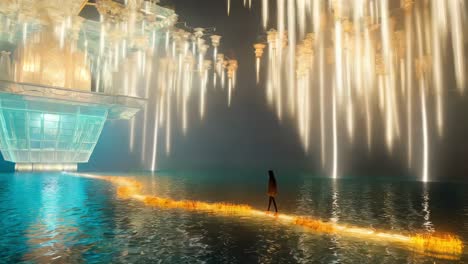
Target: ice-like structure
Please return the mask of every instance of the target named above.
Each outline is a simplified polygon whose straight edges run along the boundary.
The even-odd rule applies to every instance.
[[[159,6],[153,2],[131,1],[127,4],[109,0],[99,0],[95,3],[70,0],[45,2],[40,0],[13,1],[7,0],[0,4],[0,150],[4,159],[16,163],[16,170],[76,170],[77,164],[88,162],[107,119],[130,119],[145,106],[147,92],[139,89],[140,78],[146,80],[145,62],[147,57],[151,58],[152,51],[161,31],[173,25],[177,19],[173,11]],[[79,14],[86,5],[94,6],[100,14],[99,21],[85,19]],[[129,76],[122,65],[139,69]]]
[[[131,119],[144,105],[145,99],[121,96],[114,96],[96,93],[50,87],[16,83],[4,81],[0,81],[0,150],[5,160],[16,163],[18,170],[29,170],[34,168],[33,164],[40,164],[37,168],[41,167],[48,170],[56,168],[63,169],[57,164],[68,164],[87,163],[99,138],[105,122],[109,119]]]

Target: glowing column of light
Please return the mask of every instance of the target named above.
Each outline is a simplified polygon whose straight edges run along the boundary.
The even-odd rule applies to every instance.
[[[156,97],[155,103],[156,107],[154,127],[153,138],[152,160],[151,167],[151,171],[155,171],[156,170],[157,158],[158,137],[159,127],[158,129],[159,123],[159,107],[160,109],[158,97]]]
[[[370,151],[372,144],[372,111],[371,104],[372,96],[374,91],[373,87],[375,82],[375,59],[373,51],[373,46],[371,40],[369,26],[370,28],[371,24],[367,24],[364,29],[364,51],[365,61],[364,68],[367,75],[364,75],[365,81],[364,85],[366,89],[364,93],[365,106],[366,116],[366,130],[367,142],[368,150]]]
[[[337,117],[337,98],[336,87],[333,87],[333,100],[332,104],[333,110],[333,139],[333,159],[332,178],[334,179],[338,178],[338,138]]]
[[[144,110],[143,128],[142,135],[142,146],[141,157],[142,161],[146,161],[146,148],[147,142],[146,144],[147,136],[147,131],[148,113],[148,109],[147,105],[145,105]],[[145,98],[149,98],[149,91],[152,78],[151,79],[152,73],[152,61],[146,65],[146,77],[145,94]]]
[[[256,60],[256,78],[257,84],[259,83],[260,75],[260,65],[261,59],[263,55],[264,51],[264,48],[267,46],[261,43],[259,43],[254,45]]]
[[[323,168],[325,167],[326,159],[326,144],[325,121],[325,80],[324,71],[325,63],[324,54],[325,50],[323,44],[324,46],[324,41],[322,36],[320,36],[318,51],[319,53],[319,86],[320,92],[319,90],[320,104],[320,116],[321,150],[321,163]]]
[[[429,171],[428,172],[429,152],[428,127],[426,101],[425,86],[425,82],[424,78],[420,78],[420,85],[421,107],[422,120],[423,128],[423,172],[422,170],[423,176],[423,182],[427,182],[428,181],[428,177]]]
[[[296,45],[296,16],[295,1],[287,1],[288,25],[288,42],[289,40],[288,49],[289,62],[288,69],[288,107],[290,112],[294,115],[295,109],[295,104],[294,100],[296,92],[295,77],[294,79],[295,73],[295,67],[296,51],[295,53]]]
[[[28,23],[26,22],[23,23],[22,34],[23,46],[26,46],[26,42],[28,33]]]
[[[386,123],[385,127],[386,143],[387,147],[391,152],[393,141],[393,119],[391,105],[390,90],[394,87],[391,87],[390,80],[391,61],[390,44],[390,30],[388,8],[388,4],[387,0],[380,0],[381,22],[382,55],[383,65],[382,64],[383,69],[382,69],[384,76],[381,76],[383,85],[379,89],[384,92],[380,94],[380,98],[381,102],[385,99],[385,106],[382,111],[386,114]]]
[[[443,130],[443,95],[442,91],[443,81],[443,75],[441,49],[441,39],[439,27],[441,26],[437,23],[442,20],[443,20],[446,15],[443,8],[444,4],[440,1],[432,1],[433,5],[432,12],[432,16],[434,20],[432,23],[432,33],[433,55],[434,62],[432,64],[433,66],[434,82],[436,94],[436,120],[438,131],[439,136],[442,136]]]
[[[423,155],[422,160],[422,181],[427,183],[428,179],[428,158],[429,152],[428,129],[427,115],[426,102],[426,91],[424,74],[426,73],[426,63],[424,55],[423,30],[421,22],[421,16],[419,8],[416,13],[416,26],[417,32],[418,54],[418,58],[416,61],[417,78],[419,83],[421,106],[422,128],[423,139],[422,152]]]
[[[305,4],[305,0],[294,0],[296,1],[297,19],[299,26],[299,37],[302,39],[304,37],[306,28],[306,13],[307,9]],[[288,1],[291,2],[295,2],[293,1]]]
[[[100,47],[99,49],[100,55],[103,55],[105,46],[105,35],[106,31],[105,28],[104,19],[102,15],[100,17],[101,24],[100,37]]]
[[[165,48],[166,52],[168,52],[170,44],[170,31],[168,31],[170,30],[166,31],[165,38]]]
[[[204,45],[199,46],[198,61],[198,71],[201,72],[202,72],[204,60],[206,53],[208,49],[208,45],[202,44]]]
[[[345,62],[346,80],[346,86],[347,96],[346,94],[347,100],[346,99],[347,109],[347,124],[348,136],[350,141],[353,142],[354,130],[354,112],[352,91],[351,76],[351,70],[353,62],[352,61],[352,57],[350,48],[348,47],[346,50]]]
[[[231,4],[231,0],[227,0],[227,13],[228,17],[230,14]]]
[[[262,12],[263,26],[265,30],[266,30],[268,26],[269,12],[269,6],[268,4],[269,0],[262,0]]]
[[[414,65],[412,59],[413,61],[413,50],[412,33],[413,29],[412,22],[412,17],[411,13],[412,11],[411,7],[405,11],[405,29],[406,37],[405,35],[406,45],[406,77],[407,85],[406,89],[407,111],[407,137],[408,143],[407,147],[408,165],[410,168],[412,164],[412,157],[413,135],[412,128],[413,124],[412,115],[412,101],[413,79],[413,70]]]
[[[353,11],[354,21],[354,51],[353,49],[354,57],[354,64],[353,66],[354,70],[354,83],[355,87],[360,97],[363,89],[362,80],[362,54],[363,46],[362,48],[361,25],[361,19],[363,15],[363,4],[362,0],[356,0],[353,7],[354,13]],[[353,60],[353,58],[350,59]]]
[[[277,47],[278,44],[277,33],[274,29],[267,32],[268,50],[268,67],[269,73],[268,71],[267,90],[267,97],[270,104],[271,105],[276,107],[277,115],[281,121],[281,101],[280,92],[281,94],[280,88],[277,83],[278,79],[278,66],[276,61],[278,56]]]
[[[301,74],[298,74],[297,79],[297,88],[298,90],[296,96],[298,97],[294,100],[296,101],[298,110],[296,118],[297,124],[298,126],[299,136],[303,147],[304,145],[304,117],[303,119],[304,113],[304,86],[305,78],[302,76],[298,76]]]
[[[206,90],[205,79],[205,71],[204,68],[202,72],[200,72],[200,88],[201,86],[200,95],[200,110],[199,108],[200,119],[202,119],[204,118],[205,110]]]
[[[274,51],[273,49],[274,54],[272,63],[273,65],[273,77],[276,96],[277,115],[280,122],[282,121],[283,115],[283,97],[284,93],[283,89],[286,89],[283,84],[282,75],[284,72],[283,57],[284,53],[282,51],[285,46],[278,40],[284,40],[284,37],[276,38],[274,42]]]
[[[173,75],[173,70],[171,66],[171,62],[170,61],[168,67],[166,75],[167,74],[168,75],[166,87],[166,136],[165,134],[166,142],[166,154],[169,155],[171,151],[171,125],[172,121],[171,114],[172,110],[171,104],[172,106],[173,82],[172,83]]]
[[[312,19],[314,32],[317,33],[321,27],[321,11],[322,7],[321,5],[322,1],[313,1],[312,7],[313,9]]]
[[[233,79],[229,78],[228,83],[228,106],[229,108],[231,104],[232,88],[232,80]]]
[[[310,134],[311,128],[310,130],[311,115],[312,115],[311,111],[312,111],[310,99],[311,97],[310,92],[311,94],[310,84],[311,86],[310,80],[311,82],[310,70],[307,74],[305,86],[304,88],[305,92],[304,96],[305,98],[305,114],[304,118],[305,126],[304,131],[305,129],[305,138],[304,143],[306,152],[308,152],[310,143]],[[313,60],[312,58],[311,61]]]
[[[65,40],[65,34],[66,26],[65,21],[62,21],[60,28],[59,41],[59,45],[61,50],[62,49],[64,48]]]
[[[387,147],[390,152],[393,150],[393,114],[391,94],[392,93],[389,78],[390,80],[390,76],[386,75],[382,77],[384,80],[384,89],[383,87],[384,92],[385,108],[384,112],[386,115],[386,126],[385,124],[386,130],[386,141]]]
[[[222,63],[222,67],[221,80],[221,84],[223,89],[225,88],[226,78],[226,71],[228,64],[229,63],[225,60],[223,60]]]
[[[206,60],[204,61],[203,70],[200,77],[201,81],[202,88],[201,93],[201,102],[200,116],[202,120],[204,117],[206,107],[205,103],[206,99],[206,91],[208,80],[208,72],[211,67],[211,62],[210,60]]]
[[[458,87],[460,92],[464,92],[465,88],[466,75],[465,66],[464,44],[463,25],[463,19],[461,12],[464,12],[465,9],[463,5],[463,1],[450,0],[452,1],[448,1],[449,7],[449,14],[451,26],[452,38],[452,42],[454,55],[455,65],[455,70],[457,82]]]
[[[336,20],[335,23],[335,47],[334,45],[335,51],[335,69],[336,81],[335,79],[337,93],[335,96],[336,98],[337,96],[340,103],[343,97],[343,70],[342,53],[343,49],[342,42],[342,23],[340,20]]]
[[[271,56],[269,52],[268,59],[267,69],[266,88],[266,96],[269,106],[273,106],[273,102],[274,98],[273,90],[274,90],[272,77],[273,73],[272,65],[271,60]]]
[[[280,46],[284,36],[285,24],[285,0],[277,0],[277,15],[278,31],[278,35]]]
[[[209,38],[211,38],[213,49],[214,50],[213,55],[214,60],[218,59],[217,58],[218,50],[218,48],[220,44],[221,36],[217,35],[213,35]]]
[[[166,100],[167,96],[166,93],[168,93],[166,85],[167,83],[166,79],[167,77],[168,58],[163,58],[160,60],[158,72],[159,92],[160,93],[159,98],[160,96],[159,102],[160,106],[159,113],[159,126],[163,126],[164,124],[166,113],[165,114],[166,104]]]
[[[185,134],[187,130],[188,125],[187,116],[187,107],[189,91],[191,82],[190,81],[190,74],[193,63],[191,59],[187,59],[186,63],[185,64],[185,68],[184,72],[185,72],[183,84],[183,93],[182,91],[183,97],[182,122],[183,133]],[[191,58],[193,57],[188,57]]]
[[[372,45],[370,35],[370,31],[369,27],[373,26],[371,21],[365,21],[367,22],[364,27],[364,55],[362,68],[366,74],[360,77],[360,81],[358,81],[358,85],[363,85],[365,90],[364,93],[364,100],[366,116],[365,120],[366,124],[366,128],[367,148],[370,152],[372,145],[372,120],[371,97],[373,93],[374,79],[375,73],[374,69],[374,64],[375,60],[373,51],[374,49]],[[364,83],[362,80],[364,77]]]

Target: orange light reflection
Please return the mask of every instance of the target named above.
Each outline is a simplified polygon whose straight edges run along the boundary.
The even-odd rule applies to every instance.
[[[86,174],[72,174],[76,176],[97,179],[107,181],[113,183],[117,188],[117,197],[124,199],[133,199],[141,201],[146,205],[156,207],[168,209],[179,209],[193,211],[210,212],[215,214],[253,216],[260,217],[267,217],[274,220],[280,221],[285,224],[300,226],[308,230],[321,233],[334,234],[358,238],[366,238],[399,244],[404,246],[410,250],[430,256],[438,258],[455,260],[459,259],[463,251],[463,243],[459,237],[451,234],[438,234],[430,233],[409,235],[379,231],[374,229],[343,225],[311,218],[292,215],[271,213],[255,209],[248,205],[243,204],[223,203],[210,203],[192,200],[177,200],[142,194],[142,184],[136,180],[124,177],[112,176],[105,176]]]

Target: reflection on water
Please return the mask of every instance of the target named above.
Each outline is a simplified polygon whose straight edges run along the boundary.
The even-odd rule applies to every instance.
[[[430,213],[429,202],[430,200],[429,195],[428,188],[427,184],[424,184],[423,189],[423,205],[422,203],[423,208],[424,220],[423,226],[425,227],[426,231],[431,232],[435,232],[435,230],[431,221],[430,220]]]
[[[415,253],[391,244],[326,234],[305,233],[301,228],[248,217],[237,218],[177,210],[169,210],[147,207],[137,201],[116,199],[114,186],[106,182],[57,174],[0,174],[0,243],[2,247],[0,262],[32,261],[41,263],[100,262],[178,263],[185,262],[231,263],[235,262],[286,263],[401,263],[450,262]],[[425,184],[395,180],[379,180],[357,179],[334,180],[292,173],[278,172],[279,191],[278,199],[282,212],[326,219],[346,224],[405,232],[412,231],[446,231],[460,235],[464,241],[468,241],[468,195],[464,191],[465,185],[434,183]],[[194,199],[212,202],[228,201],[249,204],[256,208],[264,209],[267,204],[266,188],[267,176],[260,172],[222,172],[193,173],[160,173],[156,175],[138,175],[138,180],[144,183],[145,193],[176,199]],[[461,261],[467,261],[467,256],[463,255]]]

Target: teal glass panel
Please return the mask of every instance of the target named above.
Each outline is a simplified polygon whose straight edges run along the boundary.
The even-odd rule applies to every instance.
[[[88,162],[101,133],[108,114],[108,106],[94,106],[74,104],[65,101],[62,103],[27,100],[20,96],[12,96],[0,94],[0,149],[5,160],[17,163],[84,163]]]

